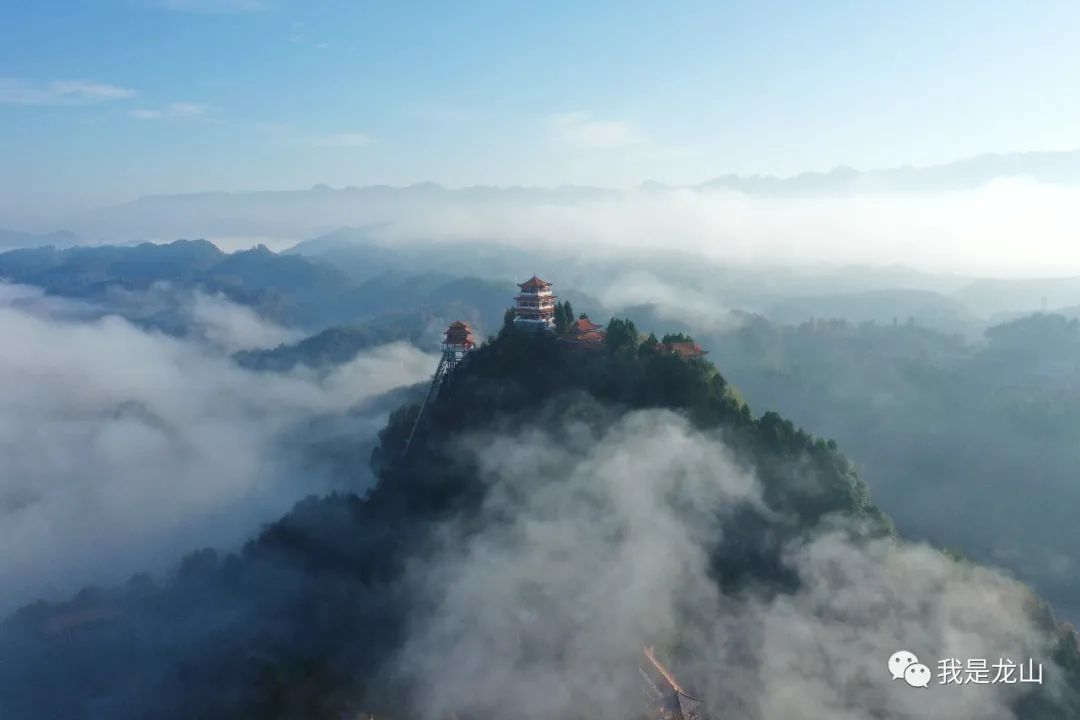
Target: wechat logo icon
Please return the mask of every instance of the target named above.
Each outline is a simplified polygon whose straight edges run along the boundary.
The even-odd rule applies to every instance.
[[[909,651],[902,650],[894,653],[888,660],[888,668],[893,680],[903,680],[912,687],[921,688],[928,687],[931,677],[930,669],[925,665],[920,663],[916,655]]]

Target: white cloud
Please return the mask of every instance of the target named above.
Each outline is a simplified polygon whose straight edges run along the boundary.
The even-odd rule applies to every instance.
[[[114,583],[139,570],[162,568],[196,545],[228,546],[247,538],[262,522],[278,516],[302,495],[332,489],[336,482],[318,470],[304,450],[319,417],[343,417],[358,444],[373,436],[385,419],[385,410],[372,408],[343,413],[394,388],[427,379],[435,359],[405,343],[375,348],[325,375],[302,369],[286,374],[261,374],[239,368],[226,352],[289,336],[220,297],[196,296],[191,337],[182,340],[142,330],[115,316],[92,320],[73,320],[72,303],[58,308],[33,291],[0,285],[0,331],[11,341],[0,344],[0,548],[0,613],[34,597],[62,595],[90,582]]]
[[[644,270],[613,275],[607,282],[598,285],[596,291],[606,308],[620,309],[647,304],[653,305],[658,317],[687,323],[697,331],[717,331],[728,328],[738,321],[717,297],[687,284],[674,284],[663,280],[655,274]]]
[[[398,217],[382,231],[390,240],[486,238],[526,247],[541,242],[577,251],[652,250],[690,253],[718,263],[741,263],[905,265],[923,270],[994,276],[1055,276],[1080,272],[1080,251],[1075,240],[1080,229],[1080,189],[1048,185],[1021,179],[998,179],[978,189],[926,197],[864,196],[828,198],[754,197],[731,191],[670,190],[617,193],[605,198],[565,204],[530,202],[435,208]]]
[[[303,332],[287,329],[264,319],[249,307],[230,302],[223,294],[213,295],[197,292],[193,297],[190,309],[193,325],[207,342],[229,353],[244,350],[274,347],[283,343],[295,342],[303,338]]]
[[[576,716],[586,697],[590,714],[603,719],[640,715],[640,680],[632,670],[644,645],[679,649],[675,673],[705,699],[708,717],[865,720],[907,717],[1015,719],[1011,705],[1025,688],[1016,686],[939,688],[921,693],[889,679],[885,661],[897,648],[909,649],[936,669],[936,658],[1032,658],[1046,664],[1047,686],[1034,689],[1049,696],[1060,689],[1060,672],[1051,660],[1047,636],[1033,624],[1031,592],[999,572],[955,562],[929,547],[890,540],[860,540],[841,522],[785,544],[784,565],[798,576],[801,587],[791,594],[747,587],[734,591],[718,585],[711,562],[716,542],[724,544],[726,519],[741,508],[755,507],[767,514],[757,478],[714,435],[704,434],[668,411],[639,411],[598,432],[585,420],[548,424],[518,434],[476,437],[469,445],[489,490],[480,516],[460,525],[449,521],[433,553],[414,566],[416,609],[397,669],[424,691],[417,694],[422,718],[507,716],[530,719]],[[732,538],[754,558],[754,533]]]
[[[138,94],[135,90],[114,85],[84,80],[58,80],[46,82],[35,82],[12,78],[0,78],[0,104],[19,105],[86,105],[109,101],[133,98]]]
[[[177,120],[203,118],[213,109],[203,104],[185,102],[169,103],[163,107],[154,109],[150,108],[139,108],[132,111],[131,115],[136,118],[145,120],[166,119]]]
[[[557,137],[564,142],[578,147],[597,149],[613,148],[639,144],[647,142],[649,138],[635,124],[624,121],[602,121],[593,119],[590,113],[582,112],[571,112],[551,117],[551,125]]]

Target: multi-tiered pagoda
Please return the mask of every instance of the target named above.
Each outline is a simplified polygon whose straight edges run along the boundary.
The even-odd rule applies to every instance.
[[[523,283],[519,284],[520,292],[515,298],[514,319],[515,325],[540,329],[554,329],[555,297],[551,290],[551,283],[542,280],[535,275]]]
[[[468,352],[475,348],[475,339],[472,330],[468,324],[462,321],[455,321],[449,325],[447,330],[444,334],[444,339],[442,345],[444,351],[450,350],[460,353]]]

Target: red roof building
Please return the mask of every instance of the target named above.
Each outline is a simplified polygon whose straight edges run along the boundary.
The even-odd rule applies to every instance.
[[[669,342],[662,345],[670,353],[686,359],[696,358],[700,358],[707,354],[707,351],[703,350],[700,345],[694,342]]]
[[[601,326],[594,323],[584,314],[582,317],[572,323],[567,330],[568,334],[573,335],[578,335],[593,332],[604,332]]]
[[[556,296],[552,294],[551,283],[546,282],[534,275],[528,280],[523,283],[519,284],[520,292],[515,298],[514,321],[516,325],[544,329],[552,329],[554,325],[554,317]]]
[[[475,339],[472,331],[470,327],[467,323],[460,321],[456,321],[450,324],[444,335],[443,349],[472,350],[475,346]]]
[[[583,316],[570,325],[561,339],[565,343],[577,347],[598,348],[603,346],[606,338],[606,332],[601,326],[593,323],[587,316]]]
[[[548,290],[550,290],[552,284],[541,279],[534,274],[530,279],[518,285],[522,292],[538,292]]]

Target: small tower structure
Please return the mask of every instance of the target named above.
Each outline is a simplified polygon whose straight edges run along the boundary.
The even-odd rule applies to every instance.
[[[551,290],[551,283],[542,280],[535,275],[523,283],[519,284],[520,292],[515,298],[514,319],[515,326],[547,330],[554,330],[555,297]]]
[[[442,343],[443,359],[447,371],[454,369],[467,353],[475,348],[475,338],[469,325],[462,321],[456,321],[450,324],[444,335],[444,339]]]
[[[441,343],[442,355],[426,395],[421,405],[407,439],[403,452],[407,453],[423,417],[427,406],[438,394],[440,389],[454,369],[458,366],[467,354],[475,348],[475,338],[469,325],[461,321],[453,321],[445,332],[443,342]]]

